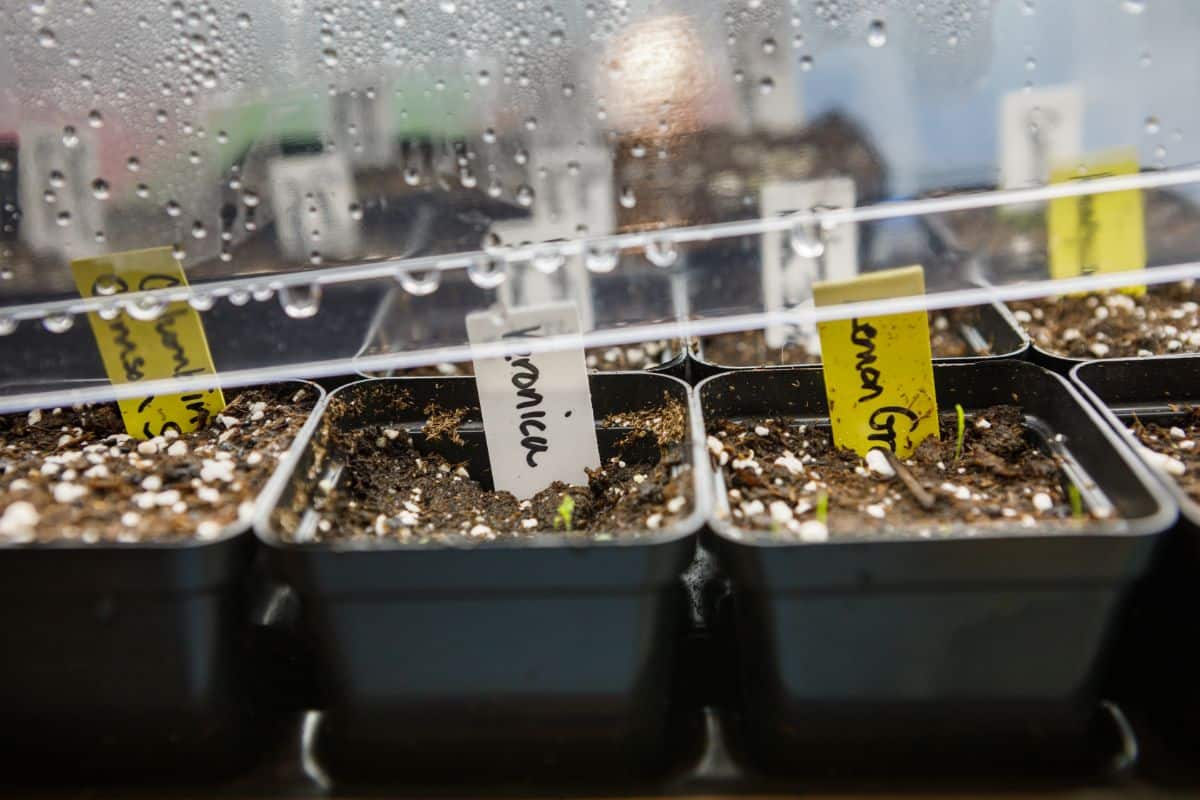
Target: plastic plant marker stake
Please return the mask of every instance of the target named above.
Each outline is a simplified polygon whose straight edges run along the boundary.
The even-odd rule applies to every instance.
[[[528,498],[557,480],[576,485],[588,483],[586,469],[600,467],[600,458],[577,306],[570,301],[507,310],[506,314],[490,311],[473,312],[466,317],[468,335],[473,346],[508,340],[530,341],[550,337],[568,337],[568,347],[550,350],[520,350],[513,356],[474,358],[475,375],[495,489],[509,491],[519,498]]]
[[[153,319],[137,320],[124,311],[108,321],[95,312],[87,314],[108,376],[114,384],[180,377],[217,374],[199,314],[185,302],[179,301],[165,306]],[[184,271],[168,246],[73,261],[70,267],[81,296],[112,296],[128,292],[168,288],[187,284]],[[179,434],[194,431],[225,408],[225,399],[219,386],[206,390],[119,400],[119,406],[128,434],[146,440],[174,428]]]
[[[872,449],[882,447],[905,459],[928,436],[938,437],[938,417],[927,316],[924,310],[897,314],[823,322],[818,325],[822,348],[826,395],[835,444],[864,456]],[[819,306],[924,294],[924,271],[920,265],[866,274],[850,281],[814,284],[814,301]]]
[[[1131,190],[1050,200],[1047,221],[1050,274],[1055,279],[1102,273],[1143,270],[1147,261],[1142,191]],[[1072,167],[1055,169],[1051,177],[1053,182],[1139,173],[1139,167],[1135,154],[1122,154],[1102,158],[1084,172]],[[1145,286],[1133,286],[1124,291],[1136,294],[1145,293]]]

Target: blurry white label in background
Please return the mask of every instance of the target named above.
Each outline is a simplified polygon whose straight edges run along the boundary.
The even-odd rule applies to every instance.
[[[1052,169],[1079,159],[1082,149],[1083,94],[1078,84],[1008,92],[1002,99],[999,136],[1001,177],[1002,188],[1018,188],[1047,183]]]
[[[762,248],[762,288],[765,310],[774,311],[795,306],[811,298],[811,284],[816,280],[839,281],[851,279],[858,274],[858,223],[845,223],[825,232],[815,225],[808,233],[812,255],[806,256],[791,245],[788,232],[764,234]],[[760,213],[763,218],[775,217],[780,214],[822,208],[853,208],[856,204],[855,183],[850,177],[832,177],[818,180],[769,183],[761,188]],[[765,333],[768,346],[777,348],[785,345],[789,337],[785,326],[767,326]]]
[[[586,469],[599,467],[600,461],[577,306],[571,302],[562,302],[509,310],[505,315],[493,310],[470,313],[466,318],[469,343],[477,345],[507,340],[515,343],[515,355],[473,360],[495,490],[507,490],[519,498],[528,498],[555,481],[587,485]],[[535,352],[520,347],[521,343],[554,336],[572,336],[576,338],[567,349]]]
[[[56,127],[39,123],[27,123],[20,127],[18,161],[21,216],[19,228],[21,237],[35,253],[57,256],[67,260],[93,256],[105,252],[103,241],[96,236],[105,230],[102,200],[109,190],[100,175],[100,136],[86,125],[71,127]]]
[[[326,260],[351,259],[360,253],[360,227],[352,209],[358,202],[351,171],[345,156],[339,153],[326,153],[321,155],[285,156],[271,161],[269,165],[269,183],[280,249],[290,259],[307,261],[315,254]]]

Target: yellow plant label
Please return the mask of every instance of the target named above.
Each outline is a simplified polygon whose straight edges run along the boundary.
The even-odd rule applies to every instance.
[[[910,456],[915,448],[929,436],[938,437],[938,418],[927,313],[921,311],[818,323],[826,392],[835,444],[864,456],[874,448],[887,448],[902,458]],[[924,294],[924,272],[919,265],[865,274],[853,280],[815,284],[813,290],[815,304],[821,306]]]
[[[151,320],[132,319],[124,309],[110,320],[94,312],[87,315],[108,376],[113,383],[127,383],[216,373],[199,314],[184,301],[171,303]],[[83,297],[102,296],[187,285],[185,274],[169,247],[124,252],[73,261],[71,267],[78,290]],[[160,435],[170,428],[182,433],[197,430],[226,406],[220,388],[185,393],[124,399],[118,402],[128,434],[143,439]]]
[[[1067,278],[1093,274],[1143,270],[1147,261],[1144,226],[1143,199],[1139,189],[1050,200],[1047,221],[1050,274],[1052,278]],[[1136,174],[1140,168],[1134,155],[1125,155],[1100,161],[1083,172],[1073,168],[1055,169],[1051,175],[1052,182]],[[1145,292],[1144,285],[1127,289],[1137,294]]]

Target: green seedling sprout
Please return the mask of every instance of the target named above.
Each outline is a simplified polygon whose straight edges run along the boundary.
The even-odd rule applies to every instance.
[[[965,434],[965,413],[963,407],[959,404],[955,404],[956,418],[956,425],[957,429],[956,434],[955,459],[956,462],[961,459]]]
[[[815,515],[818,522],[827,525],[829,496],[827,492],[822,491],[818,494]]]
[[[572,519],[575,506],[575,502],[573,498],[570,494],[565,494],[562,501],[558,507],[556,513],[557,515],[553,525],[555,529],[562,527],[569,533],[572,529]]]
[[[1084,516],[1082,498],[1078,487],[1074,483],[1070,483],[1067,488],[1072,517],[1076,519],[1083,519]]]

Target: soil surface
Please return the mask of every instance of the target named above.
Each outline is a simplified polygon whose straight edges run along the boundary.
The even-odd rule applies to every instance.
[[[709,363],[722,366],[743,367],[790,364],[818,363],[821,359],[818,346],[814,353],[802,339],[790,342],[782,348],[769,348],[762,331],[747,331],[703,337],[700,358]],[[984,340],[981,348],[971,345],[963,328],[977,328],[979,313],[974,307],[930,312],[930,332],[932,353],[934,358],[984,356],[993,354],[992,343]],[[812,344],[819,345],[814,335]]]
[[[0,417],[0,542],[136,542],[218,538],[226,526],[252,515],[254,500],[317,402],[316,389],[287,386],[249,389],[226,395],[233,400],[209,425],[195,432],[140,441],[127,436],[116,404],[53,409]]]
[[[650,342],[606,348],[590,348],[585,351],[586,364],[589,370],[602,372],[648,370],[656,368],[680,355],[683,351],[680,343],[667,340],[657,340]],[[431,376],[440,377],[462,375],[474,375],[472,362],[443,362],[438,364],[391,372],[388,376],[407,377]]]
[[[1192,408],[1186,412],[1186,418],[1172,425],[1166,425],[1136,421],[1130,426],[1143,446],[1152,452],[1143,454],[1147,461],[1159,470],[1174,479],[1193,501],[1200,503],[1200,408]]]
[[[599,541],[655,532],[684,518],[692,508],[692,475],[684,457],[687,408],[666,396],[660,409],[609,417],[600,427],[630,429],[615,447],[618,453],[590,472],[586,487],[557,482],[524,501],[507,492],[490,490],[470,475],[466,462],[453,462],[434,449],[426,439],[481,445],[482,431],[458,431],[463,410],[423,409],[427,420],[419,437],[399,426],[375,425],[344,430],[333,422],[347,410],[331,404],[324,460],[345,465],[334,486],[318,485],[310,501],[321,517],[314,531],[297,534],[297,516],[282,521],[286,539],[295,542],[390,539],[408,544],[468,544],[556,534]],[[638,440],[649,437],[658,461],[625,459],[626,450],[646,452]]]
[[[1148,287],[1143,296],[1120,292],[1054,297],[1011,303],[1014,315],[1028,330],[1033,343],[1049,352],[1074,358],[1112,358],[1200,352],[1200,293],[1191,280],[1185,283]]]
[[[1038,448],[1017,406],[995,406],[967,416],[961,458],[956,458],[956,421],[953,415],[941,419],[941,440],[927,439],[903,465],[932,498],[932,507],[927,511],[880,453],[868,460],[834,446],[827,425],[798,425],[781,419],[763,419],[746,422],[719,421],[708,430],[707,447],[724,477],[731,520],[738,528],[765,531],[789,540],[813,541],[860,536],[933,537],[950,533],[955,524],[1044,530],[1046,521],[1071,525],[1073,514],[1058,461]],[[819,519],[822,502],[826,504],[825,524]]]

